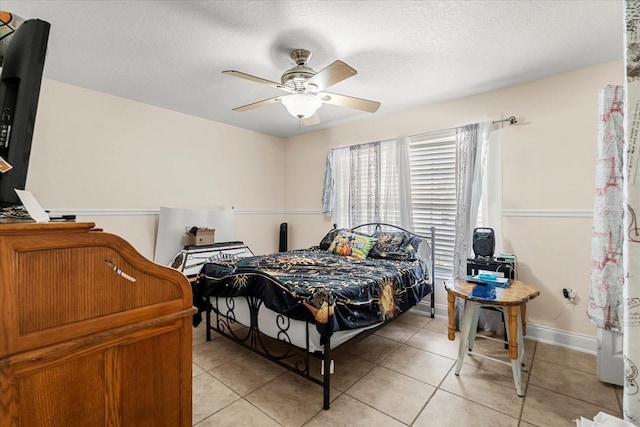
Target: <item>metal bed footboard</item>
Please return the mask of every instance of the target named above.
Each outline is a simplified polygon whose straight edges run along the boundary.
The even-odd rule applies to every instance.
[[[278,330],[277,338],[270,337],[260,331],[258,323],[258,313],[263,304],[262,300],[255,297],[245,297],[248,304],[250,315],[250,325],[246,326],[236,320],[234,311],[235,305],[234,299],[229,297],[207,297],[206,324],[206,340],[211,341],[211,331],[214,331],[277,364],[323,387],[323,409],[329,409],[330,403],[331,344],[330,338],[326,339],[322,352],[310,350],[309,339],[309,327],[315,328],[314,324],[307,322],[306,326],[305,349],[292,344],[288,331],[290,326],[291,319],[278,313],[276,319]],[[311,376],[311,357],[322,360],[322,379]],[[212,325],[211,312],[215,314],[215,323]],[[220,307],[221,299],[224,306]]]

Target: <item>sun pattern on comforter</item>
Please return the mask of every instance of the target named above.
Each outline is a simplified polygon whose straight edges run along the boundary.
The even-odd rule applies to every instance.
[[[208,296],[254,296],[260,298],[265,306],[288,317],[315,323],[321,336],[328,337],[333,331],[358,328],[375,324],[392,318],[416,305],[431,289],[427,266],[423,260],[403,261],[367,258],[362,260],[334,254],[316,248],[306,249],[204,264],[197,281],[194,285],[194,296],[198,299]]]

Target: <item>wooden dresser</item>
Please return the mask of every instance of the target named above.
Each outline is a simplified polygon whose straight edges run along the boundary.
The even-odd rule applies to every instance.
[[[0,223],[0,426],[38,427],[49,426],[191,426],[192,315],[193,311],[190,283],[182,273],[147,260],[122,238],[94,229],[94,223]]]

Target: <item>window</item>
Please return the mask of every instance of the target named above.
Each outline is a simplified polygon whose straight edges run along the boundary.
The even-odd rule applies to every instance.
[[[454,253],[455,224],[456,212],[456,184],[455,179],[456,157],[456,141],[455,132],[447,132],[412,138],[409,151],[411,175],[411,195],[414,231],[420,234],[428,233],[431,226],[436,227],[436,253],[435,257],[436,269],[443,273],[451,273]]]
[[[367,144],[350,149],[350,160],[351,180],[349,188],[351,188],[350,199],[350,226],[371,222],[390,222],[398,225],[399,216],[395,204],[395,198],[389,198],[390,191],[394,189],[396,184],[395,151],[395,144],[391,142]]]
[[[400,149],[395,140],[390,140],[334,149],[329,152],[327,175],[325,179],[325,190],[323,196],[323,211],[331,213],[334,223],[339,227],[348,227],[371,222],[383,222],[401,225],[400,193],[406,194],[405,200],[409,200],[409,178],[405,173],[406,183],[401,182],[403,175],[399,169],[407,171],[406,160],[402,163],[398,160]],[[408,157],[405,147],[404,158]]]
[[[396,141],[389,141],[364,144],[330,150],[328,172],[333,182],[331,193],[324,192],[323,201],[332,200],[331,212],[334,222],[341,228],[369,222],[386,222],[403,226],[400,212],[405,209],[399,196],[404,190],[406,204],[410,204],[411,225],[403,225],[419,234],[429,235],[431,226],[436,227],[436,268],[440,274],[451,275],[454,253],[456,210],[456,150],[457,144],[455,130],[410,138],[405,144],[404,163],[397,161],[404,156],[398,151]],[[400,179],[401,170],[409,171],[409,176]]]
[[[380,221],[393,223],[426,236],[432,227],[436,227],[436,274],[443,276],[466,274],[466,257],[472,256],[471,239],[473,228],[482,225],[496,228],[496,242],[500,242],[501,216],[501,142],[490,135],[491,121],[448,130],[329,150],[323,197],[323,213],[332,215],[335,224],[347,227],[366,222]],[[466,165],[456,170],[459,161]]]

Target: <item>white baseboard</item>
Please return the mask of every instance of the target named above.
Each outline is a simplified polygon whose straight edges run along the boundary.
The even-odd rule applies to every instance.
[[[425,301],[420,301],[417,306],[414,307],[410,310],[425,314],[430,315],[431,309],[430,303]],[[446,306],[439,304],[435,304],[435,317],[447,318],[448,314],[448,310]]]
[[[594,336],[590,336],[561,330],[535,324],[527,323],[526,327],[527,333],[525,338],[545,343],[556,345],[570,349],[592,354],[597,354],[597,338]],[[411,310],[430,316],[430,303],[422,301]],[[447,306],[440,304],[435,304],[435,317],[448,318],[448,311]]]
[[[566,217],[589,218],[593,217],[593,209],[503,209],[502,216],[507,217]]]
[[[597,337],[580,334],[556,329],[544,326],[527,323],[527,333],[526,338],[541,342],[552,344],[582,352],[593,354],[597,354]]]

